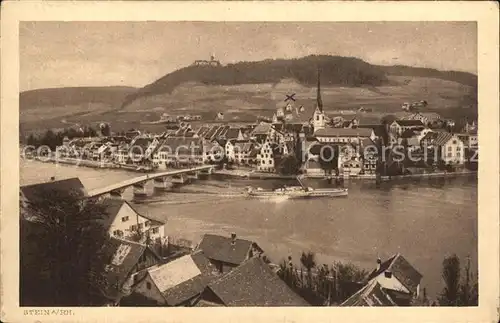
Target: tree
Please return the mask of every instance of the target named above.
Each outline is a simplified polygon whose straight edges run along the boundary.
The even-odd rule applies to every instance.
[[[319,156],[318,160],[321,167],[325,173],[325,175],[330,174],[334,171],[338,169],[338,157],[339,153],[338,150],[338,146],[326,144],[320,146],[319,152]]]
[[[50,190],[39,194],[27,203],[26,210],[29,214],[35,216],[34,221],[30,221],[28,226],[36,228],[35,244],[29,245],[29,232],[24,235],[21,240],[21,251],[31,256],[29,268],[21,265],[21,301],[28,300],[34,305],[45,306],[82,306],[101,305],[106,301],[102,291],[107,288],[107,282],[103,275],[106,258],[107,232],[98,221],[107,215],[104,206],[96,200],[83,200],[74,192],[62,192],[58,190]],[[31,247],[37,250],[27,250]]]
[[[300,261],[303,267],[307,270],[308,278],[308,285],[311,289],[312,285],[312,269],[316,267],[316,262],[315,255],[313,252],[309,251],[306,253],[307,252],[302,252],[301,256]]]
[[[298,174],[300,168],[300,164],[297,159],[294,155],[288,155],[283,159],[279,165],[279,172],[283,175],[294,175]]]
[[[442,277],[445,283],[445,287],[441,295],[440,300],[441,305],[451,306],[455,306],[459,305],[460,281],[460,261],[456,254],[451,256],[444,259],[443,264],[442,273]]]

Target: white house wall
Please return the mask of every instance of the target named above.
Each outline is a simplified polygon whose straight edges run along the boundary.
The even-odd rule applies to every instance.
[[[158,289],[156,285],[151,278],[151,277],[148,272],[148,274],[147,275],[141,283],[139,283],[135,290],[135,292],[157,302],[162,305],[166,303],[166,300]],[[151,283],[151,289],[147,289],[147,283]]]

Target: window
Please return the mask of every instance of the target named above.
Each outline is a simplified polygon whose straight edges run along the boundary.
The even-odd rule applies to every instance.
[[[153,234],[159,233],[159,227],[156,227],[152,229],[152,233],[155,233]]]
[[[126,222],[130,219],[129,218],[128,216],[124,216],[123,218],[122,216],[122,222]]]
[[[453,140],[453,144],[457,144],[457,141],[455,140]]]
[[[269,160],[268,163],[271,164],[272,164],[272,160]]]
[[[151,288],[152,287],[150,282],[148,282],[147,281],[146,286],[149,291]]]
[[[457,152],[456,155],[456,157],[460,158],[461,156],[460,152]]]
[[[461,147],[456,147],[456,151],[458,152],[461,151]]]
[[[450,145],[448,148],[448,151],[452,151],[452,147]]]
[[[448,157],[452,157],[452,153],[448,153],[447,157],[448,155]]]
[[[317,121],[321,120],[320,119],[319,115],[317,115],[316,118]]]
[[[142,229],[143,228],[143,224],[141,223],[138,224],[138,229]]]
[[[131,231],[135,231],[137,227],[136,225],[133,225],[129,228],[131,228]]]
[[[150,226],[151,225],[151,221],[146,221],[144,225],[146,227]]]

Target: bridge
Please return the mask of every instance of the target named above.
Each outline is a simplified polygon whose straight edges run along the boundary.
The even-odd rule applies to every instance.
[[[160,188],[166,188],[166,178],[176,178],[178,183],[183,183],[185,180],[185,176],[189,175],[197,177],[199,173],[205,172],[209,174],[212,173],[214,166],[209,165],[203,166],[169,171],[156,173],[152,173],[130,179],[104,187],[88,191],[88,197],[96,197],[107,194],[116,195],[120,196],[127,187],[134,186],[134,195],[145,195],[145,189],[144,184],[151,180],[155,181],[155,187]]]

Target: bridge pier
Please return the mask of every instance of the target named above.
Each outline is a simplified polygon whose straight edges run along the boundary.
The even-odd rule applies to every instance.
[[[199,177],[199,173],[198,171],[195,171],[187,173],[187,178],[192,179],[198,179]]]
[[[134,197],[145,197],[147,194],[146,187],[144,182],[140,183],[133,184],[133,193]]]
[[[125,190],[124,188],[120,189],[110,191],[110,197],[115,198],[119,198],[121,199],[123,194]]]
[[[159,190],[166,190],[170,188],[171,187],[171,183],[169,181],[168,182],[166,177],[158,177],[160,178],[155,178],[153,182],[154,184],[154,189]]]
[[[171,179],[172,183],[180,184],[184,184],[187,180],[187,179],[186,175],[182,174],[178,174],[180,175],[173,175]]]

